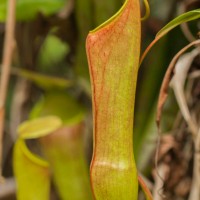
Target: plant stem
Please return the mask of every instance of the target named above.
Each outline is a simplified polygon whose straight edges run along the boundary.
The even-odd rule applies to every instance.
[[[12,59],[12,56],[14,44],[14,39],[15,19],[15,14],[16,0],[10,0],[8,1],[7,10],[7,16],[5,28],[5,35],[4,46],[2,62],[2,70],[0,82],[0,177],[2,177],[2,147],[3,133],[4,125],[3,127],[4,121],[4,110],[6,97],[7,93],[7,89],[9,80],[10,72],[10,67]]]

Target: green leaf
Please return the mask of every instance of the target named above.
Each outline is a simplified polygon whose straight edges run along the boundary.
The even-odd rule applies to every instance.
[[[177,26],[183,23],[198,19],[199,17],[200,19],[200,9],[195,9],[197,10],[194,10],[187,12],[183,14],[182,14],[171,21],[166,25],[157,33],[156,38],[160,38],[167,34],[168,32]]]
[[[75,61],[75,71],[78,75],[81,80],[84,80],[84,84],[88,87],[90,86],[89,81],[89,73],[87,65],[87,61],[85,49],[85,39],[88,33],[92,26],[93,21],[93,17],[92,6],[93,0],[76,0],[75,3],[75,7],[76,21],[79,34],[77,49],[76,52],[77,50]]]
[[[170,37],[166,37],[161,41],[152,50],[152,54],[157,56],[149,56],[141,69],[140,73],[142,74],[142,78],[140,80],[140,84],[139,88],[140,88],[137,92],[135,116],[136,116],[135,120],[134,133],[134,150],[137,166],[140,171],[146,170],[151,166],[147,165],[157,143],[150,143],[149,140],[156,140],[157,136],[156,126],[155,121],[155,114],[154,116],[157,101],[160,88],[164,74],[166,70],[163,64],[168,62],[168,54],[166,53],[168,48],[168,44],[170,43]],[[152,65],[155,67],[147,67]],[[146,102],[148,98],[148,103]]]
[[[46,116],[48,117],[36,118],[38,119],[29,120],[25,122],[20,125],[17,132],[18,132],[20,138],[26,139],[30,139],[41,137],[53,132],[62,126],[62,122],[60,118],[56,116]]]
[[[66,125],[75,124],[79,122],[82,121],[85,116],[85,110],[81,105],[77,103],[75,99],[67,94],[65,91],[57,92],[49,91],[42,99],[41,98],[33,109],[30,115],[31,119],[39,117],[44,116],[52,115],[57,116],[63,121],[63,124],[68,124]]]
[[[22,21],[26,21],[31,20],[35,18],[39,12],[47,16],[53,14],[57,12],[65,5],[66,1],[67,0],[17,0],[16,13],[17,20]],[[0,0],[0,21],[4,22],[6,18],[7,11],[6,7],[7,3],[8,0]]]
[[[38,12],[39,12],[47,16],[48,15],[58,12],[64,5],[66,1],[64,0],[18,0],[17,7],[17,19],[20,20],[29,20],[34,18]]]
[[[94,22],[96,26],[97,26],[102,23],[109,18],[118,11],[118,10],[124,1],[122,0],[114,0],[104,1],[94,0],[94,10],[95,8],[94,17]]]
[[[198,19],[200,18],[200,9],[195,9],[197,10],[194,10],[187,12],[183,14],[182,14],[171,21],[158,32],[155,38],[146,49],[141,57],[140,62],[141,64],[142,62],[151,48],[152,48],[157,41],[158,41],[170,31],[174,28],[183,23]]]
[[[59,38],[51,34],[49,34],[46,38],[40,50],[38,63],[39,63],[41,69],[46,70],[44,71],[49,71],[52,67],[55,68],[58,63],[62,61],[65,56],[69,53],[69,47],[66,43],[62,42]]]
[[[6,19],[6,10],[7,0],[0,0],[0,21],[5,21]]]
[[[50,195],[50,174],[49,167],[48,163],[30,152],[25,143],[23,139],[18,139],[15,145],[14,150],[13,164],[14,168],[14,172],[17,185],[17,199],[20,200],[49,200],[50,198],[49,193]]]
[[[73,81],[69,80],[65,80],[64,78],[61,78],[50,76],[45,75],[41,74],[35,72],[22,69],[14,68],[12,68],[12,73],[27,79],[30,81],[34,82],[37,86],[45,90],[61,89],[65,89],[73,85],[74,84]]]

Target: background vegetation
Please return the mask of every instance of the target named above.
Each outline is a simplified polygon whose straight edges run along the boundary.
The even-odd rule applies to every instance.
[[[3,175],[6,179],[5,185],[0,185],[0,199],[16,199],[16,189],[13,177],[13,163],[16,165],[16,160],[13,161],[13,149],[17,139],[17,128],[19,134],[23,135],[23,128],[18,129],[21,123],[29,119],[34,119],[42,116],[57,115],[65,122],[65,130],[67,137],[63,139],[61,136],[49,135],[36,139],[39,136],[34,136],[29,139],[25,134],[26,143],[30,151],[48,160],[50,164],[50,171],[54,174],[52,179],[50,199],[91,199],[89,180],[89,165],[92,153],[92,122],[91,93],[89,76],[85,50],[85,40],[89,31],[103,22],[111,16],[121,7],[123,0],[112,0],[108,1],[90,0],[17,0],[16,12],[15,45],[13,56],[10,80],[7,92],[5,120],[3,142]],[[158,167],[154,166],[156,144],[158,139],[155,120],[156,105],[162,80],[166,70],[174,55],[192,40],[188,28],[196,39],[200,24],[197,19],[188,26],[184,24],[181,28],[177,28],[162,39],[151,51],[140,68],[136,98],[136,102],[134,134],[134,147],[137,165],[140,172],[153,192],[154,200],[168,199],[192,200],[190,194],[194,185],[194,164],[195,151],[188,123],[182,118],[182,111],[179,110],[173,90],[169,90],[169,96],[162,115],[162,133],[158,159]],[[166,23],[179,14],[189,10],[199,8],[200,2],[188,0],[150,0],[151,14],[150,18],[142,24],[142,50],[154,39],[155,35]],[[184,89],[189,107],[196,124],[199,125],[200,115],[199,101],[200,97],[199,83],[200,58],[197,54],[190,63],[187,83]],[[6,8],[7,0],[0,0],[0,64],[2,62],[5,33]],[[61,147],[59,152],[54,154],[55,145]],[[69,182],[62,181],[62,177],[70,177]],[[82,191],[76,192],[77,185],[81,185]],[[157,177],[158,170],[163,180]],[[21,173],[26,173],[27,168],[22,169]],[[83,195],[75,197],[77,192]],[[66,153],[61,146],[66,147]],[[140,200],[144,198],[140,193]],[[66,192],[69,197],[64,197]],[[63,189],[67,184],[68,188]],[[65,139],[65,144],[61,144]]]

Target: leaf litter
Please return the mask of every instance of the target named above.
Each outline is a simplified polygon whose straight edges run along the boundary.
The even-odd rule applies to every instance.
[[[198,74],[199,70],[199,64],[196,68],[194,63],[200,52],[198,46],[200,44],[200,40],[196,40],[183,48],[175,55],[170,64],[164,77],[159,96],[157,111],[157,116],[156,120],[160,139],[160,141],[157,147],[156,168],[154,172],[155,187],[154,188],[153,200],[170,199],[176,199],[180,197],[190,200],[199,199],[200,193],[199,189],[200,187],[199,155],[200,137],[200,126],[199,128],[200,117],[198,113],[200,113],[199,99],[200,96],[198,92],[200,83],[199,80],[199,76],[196,75],[191,78],[191,74]],[[179,119],[170,134],[161,135],[161,129],[160,124],[164,105],[168,96],[169,85],[174,92],[180,111],[178,115]],[[197,47],[188,53],[184,53],[193,46]]]

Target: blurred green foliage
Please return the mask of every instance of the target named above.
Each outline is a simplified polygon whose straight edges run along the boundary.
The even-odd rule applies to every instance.
[[[77,199],[84,200],[92,199],[90,190],[88,173],[90,156],[86,159],[85,154],[91,155],[92,147],[90,141],[92,137],[92,131],[90,128],[91,119],[86,117],[86,113],[91,113],[91,103],[89,77],[88,67],[85,50],[85,40],[88,32],[109,18],[122,6],[123,0],[21,0],[17,0],[17,12],[16,16],[17,20],[16,31],[16,49],[14,55],[12,73],[16,76],[11,76],[9,95],[7,102],[7,110],[11,111],[8,116],[7,130],[11,123],[10,119],[16,110],[10,108],[15,104],[20,107],[20,103],[13,102],[13,97],[21,92],[26,96],[21,109],[21,114],[23,119],[29,119],[28,123],[37,118],[43,117],[54,116],[58,118],[62,121],[62,126],[67,127],[71,140],[64,138],[62,139],[67,142],[64,146],[60,145],[61,138],[56,139],[56,135],[47,134],[54,142],[51,147],[47,146],[48,138],[41,140],[41,135],[36,139],[43,150],[43,154],[38,156],[31,151],[26,145],[27,139],[23,140],[19,137],[15,145],[14,162],[15,173],[18,178],[19,184],[25,184],[19,191],[18,198],[24,200],[28,200],[33,198],[42,199],[49,199],[50,179],[54,179],[58,196],[62,196],[62,199],[73,199],[75,193],[77,193]],[[143,172],[150,171],[152,162],[150,162],[152,153],[156,145],[155,107],[160,86],[166,68],[172,57],[183,45],[187,43],[179,28],[177,28],[159,43],[155,47],[144,62],[140,70],[139,75],[136,102],[134,134],[134,145],[137,164]],[[153,40],[158,30],[173,17],[176,16],[179,6],[178,1],[172,0],[165,1],[151,0],[150,5],[152,14],[149,20],[143,23],[143,36],[142,45],[143,49]],[[8,0],[0,0],[0,54],[2,54],[4,33],[4,25],[7,11],[6,6]],[[165,121],[164,127],[167,131],[172,125],[177,109],[172,97],[165,109],[168,114],[164,115]],[[87,118],[86,128],[90,130],[86,133],[80,129],[81,134],[74,138],[71,134],[73,131],[69,128],[75,125],[79,125]],[[18,88],[20,80],[24,78],[28,80],[29,87],[29,91],[22,91]],[[28,189],[34,190],[33,197],[24,196],[23,191],[31,191]],[[12,175],[12,169],[6,166],[7,162],[4,166],[4,173]],[[82,184],[86,186],[82,188],[82,196],[78,195],[80,188]],[[33,162],[39,158],[43,160],[38,164]],[[6,142],[12,145],[13,141],[6,138]],[[60,151],[55,151],[55,146],[61,146]],[[55,174],[50,178],[50,172]],[[32,164],[35,168],[27,167]],[[90,146],[87,150],[83,147]],[[47,175],[43,177],[37,174]],[[37,193],[41,197],[35,197]],[[65,197],[65,193],[71,196]],[[30,130],[28,130],[27,135],[30,134]],[[53,126],[53,123],[47,122]],[[39,164],[39,168],[35,165]]]
[[[32,20],[37,16],[38,12],[43,14],[47,16],[57,12],[59,10],[65,5],[66,1],[67,0],[17,0],[16,13],[17,20],[23,21],[27,21]],[[8,0],[1,0],[0,3],[0,21],[5,21],[7,12],[7,4]]]
[[[40,68],[42,71],[46,71],[50,70],[51,67],[55,67],[56,64],[57,66],[57,63],[61,62],[69,52],[69,46],[63,42],[57,37],[51,34],[49,34],[46,38],[41,48],[39,53],[38,64]]]

